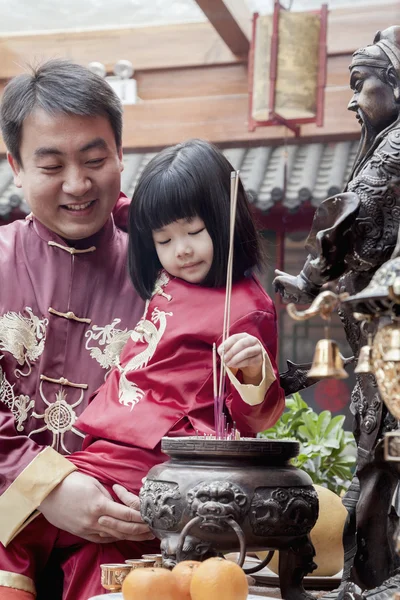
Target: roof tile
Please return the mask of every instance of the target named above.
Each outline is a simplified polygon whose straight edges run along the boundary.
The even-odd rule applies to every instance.
[[[223,151],[234,168],[240,170],[244,186],[250,193],[251,200],[262,212],[267,212],[276,204],[280,202],[290,211],[296,211],[303,202],[309,202],[316,207],[322,200],[341,191],[351,171],[358,147],[358,141],[348,142],[302,144],[272,147],[267,146],[248,148],[241,147],[227,149]],[[0,165],[0,219],[7,219],[14,207],[19,207],[22,212],[28,213],[29,209],[22,196],[20,189],[16,188],[12,180],[12,172],[6,160],[1,160]],[[151,153],[125,153],[124,158],[125,167],[122,176],[122,190],[131,198],[136,183],[144,168],[155,154]]]

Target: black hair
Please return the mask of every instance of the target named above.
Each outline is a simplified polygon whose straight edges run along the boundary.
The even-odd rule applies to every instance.
[[[129,211],[129,272],[135,288],[143,299],[150,299],[161,265],[157,255],[152,236],[152,231],[163,227],[179,219],[198,217],[202,219],[213,243],[214,252],[212,265],[202,285],[210,287],[219,287],[225,285],[228,258],[230,217],[230,181],[233,168],[221,151],[211,144],[202,140],[194,139],[164,149],[151,160],[143,171],[135,189]],[[260,240],[252,217],[248,200],[241,182],[239,180],[234,241],[233,281],[243,278],[246,271],[258,265],[261,261]]]
[[[0,124],[3,138],[8,150],[21,166],[20,146],[22,137],[22,129],[25,119],[36,109],[41,109],[50,115],[65,114],[84,116],[103,116],[108,119],[114,134],[117,149],[121,149],[122,141],[122,106],[118,97],[109,84],[101,77],[95,74],[85,67],[64,59],[52,59],[35,68],[31,66],[31,72],[14,77],[6,86],[2,98],[0,112]]]

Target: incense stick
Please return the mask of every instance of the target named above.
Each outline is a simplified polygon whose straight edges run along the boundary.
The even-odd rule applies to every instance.
[[[215,431],[216,439],[218,439],[219,428],[219,403],[218,399],[217,378],[217,362],[216,347],[216,343],[213,343],[212,355],[213,359],[213,387],[214,409],[214,419]]]
[[[226,289],[223,326],[222,341],[224,343],[229,335],[230,323],[230,309],[231,301],[232,279],[233,268],[234,246],[234,239],[235,223],[239,176],[239,171],[235,171],[231,173],[230,198],[230,223],[229,246],[227,266]],[[218,395],[221,399],[223,395],[223,388],[225,372],[226,371],[225,366],[223,353],[222,352],[221,361],[220,379]]]
[[[229,336],[230,325],[232,280],[233,268],[234,246],[234,240],[237,200],[239,180],[239,171],[233,171],[231,174],[230,189],[230,213],[229,236],[229,245],[227,266],[226,285],[222,338],[223,344]],[[225,390],[224,389],[226,371],[223,351],[220,361],[220,372],[219,385],[217,390],[217,382],[218,378],[217,373],[216,346],[213,343],[213,383],[214,405],[215,434],[217,439],[227,439],[227,431],[226,418],[223,412],[223,407]]]
[[[233,180],[231,174],[231,190],[233,186],[233,198],[231,203],[230,226],[230,243],[228,261],[228,270],[229,274],[227,278],[227,299],[226,297],[227,311],[226,338],[229,337],[230,325],[231,300],[233,267],[234,249],[234,236],[236,220],[236,212],[239,177],[239,171],[235,172],[235,177]]]
[[[216,343],[213,343],[213,389],[214,397],[217,397],[217,360],[216,347]]]

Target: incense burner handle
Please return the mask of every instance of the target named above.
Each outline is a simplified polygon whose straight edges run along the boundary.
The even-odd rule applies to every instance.
[[[239,540],[240,548],[240,554],[237,563],[241,568],[244,563],[246,552],[246,544],[244,532],[238,523],[234,519],[230,518],[223,519],[223,521],[231,527],[235,532]],[[194,526],[199,524],[205,520],[199,516],[195,516],[186,524],[181,533],[179,537],[177,542],[176,553],[176,559],[179,564],[180,558],[185,538],[189,533]]]

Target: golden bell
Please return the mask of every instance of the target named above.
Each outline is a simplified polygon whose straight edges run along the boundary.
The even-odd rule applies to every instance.
[[[317,342],[313,361],[311,369],[308,374],[308,377],[321,379],[324,378],[345,379],[349,376],[344,369],[342,359],[336,342],[330,339],[322,339]]]
[[[391,329],[387,348],[383,356],[383,361],[386,362],[400,362],[400,327],[396,327],[396,328]]]
[[[359,356],[356,368],[354,369],[354,373],[360,374],[367,373],[373,373],[372,352],[372,347],[369,345],[365,345],[360,348]]]

